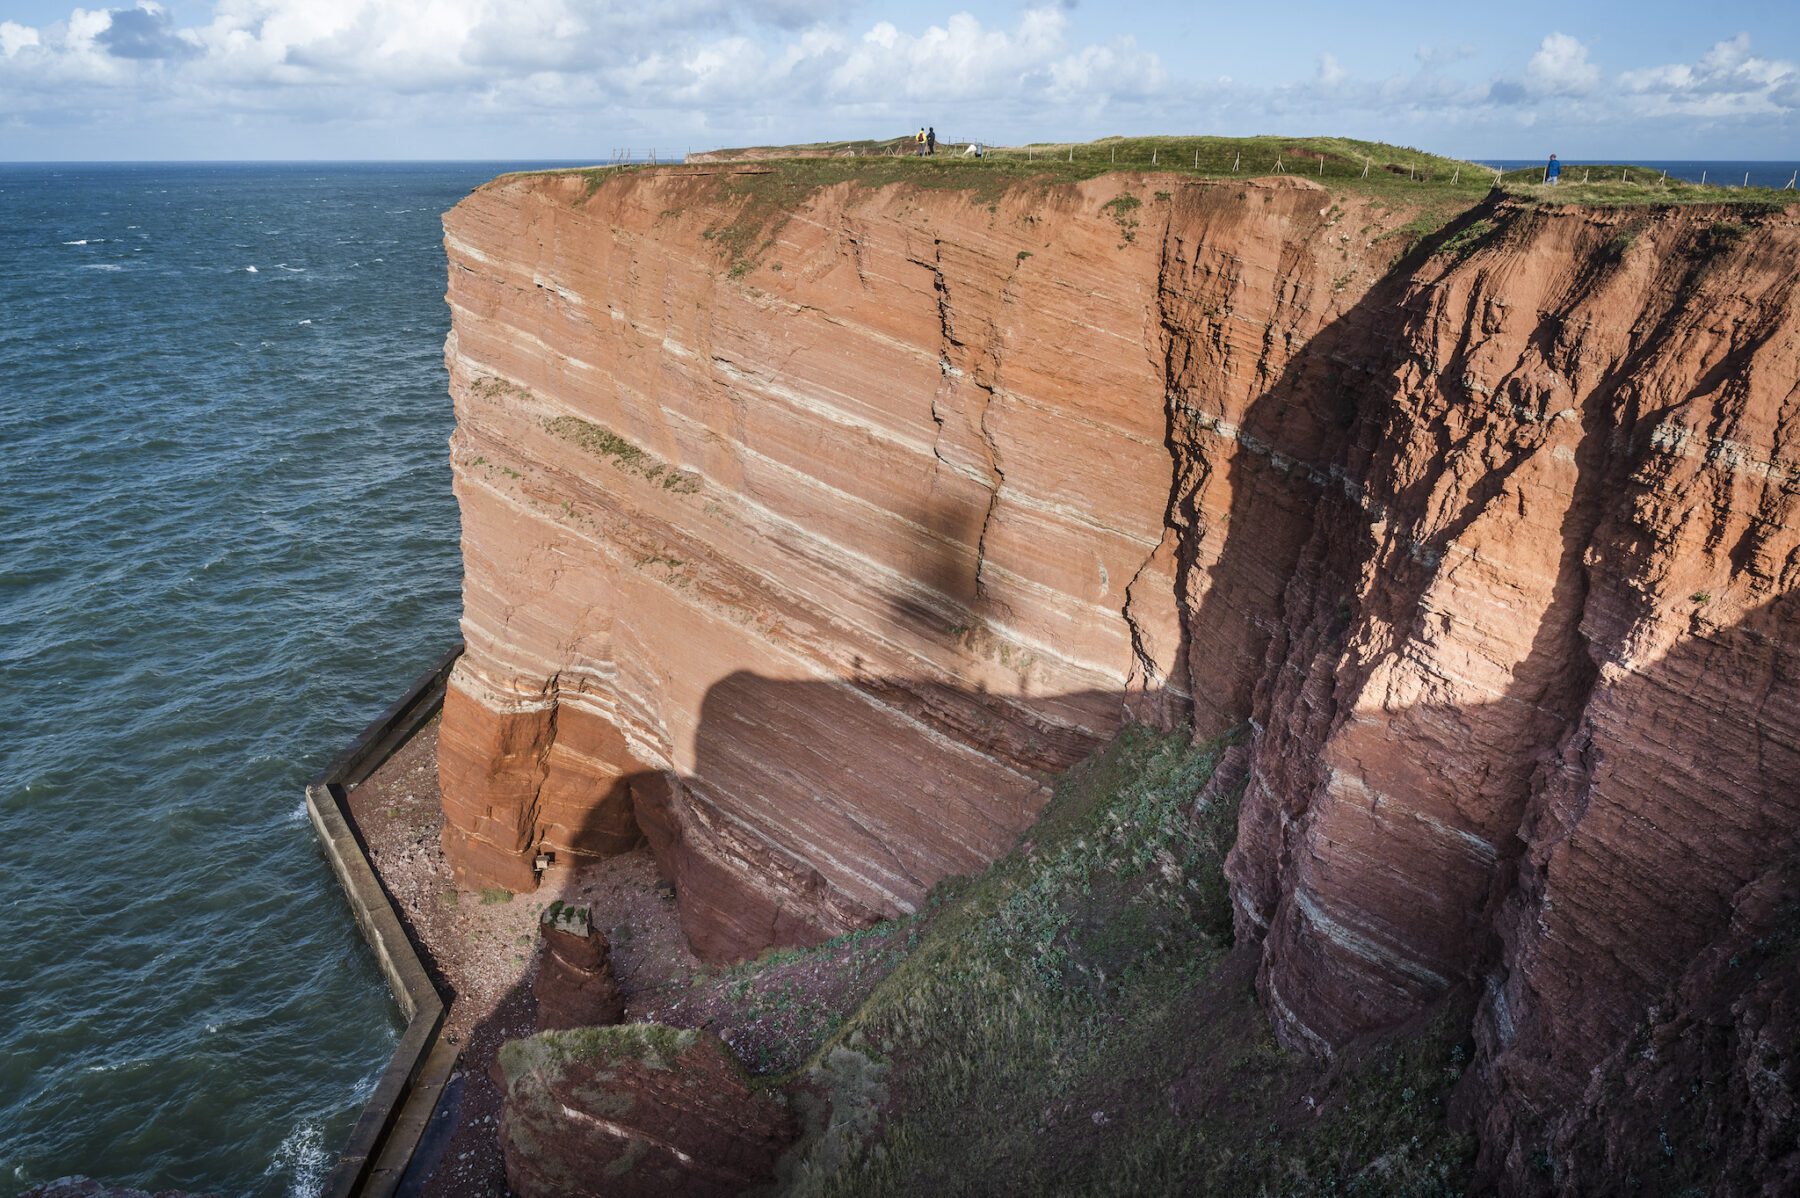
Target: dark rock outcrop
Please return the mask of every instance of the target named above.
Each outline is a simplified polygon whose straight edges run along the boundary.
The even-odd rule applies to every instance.
[[[798,1135],[798,1126],[780,1094],[755,1088],[724,1042],[710,1033],[645,1024],[542,1033],[504,1046],[500,1058],[507,1089],[501,1134],[509,1184],[521,1198],[657,1198],[668,1195],[733,1195],[772,1179],[776,1161]]]
[[[590,909],[557,902],[546,909],[540,924],[543,946],[533,990],[537,1000],[539,1031],[617,1024],[623,1017],[625,1006],[612,966],[610,945],[604,933],[592,927]]]

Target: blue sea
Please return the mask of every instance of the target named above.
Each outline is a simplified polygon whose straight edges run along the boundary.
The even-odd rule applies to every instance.
[[[1747,180],[1750,187],[1785,188],[1800,169],[1800,161],[1659,160],[1639,162],[1623,159],[1601,160],[1598,165],[1631,161],[1633,166],[1660,173],[1666,171],[1669,179],[1734,188],[1743,187]],[[1543,167],[1548,155],[1545,159],[1475,159],[1493,168],[1510,171],[1530,167]],[[1564,181],[1581,181],[1584,170],[1597,164],[1563,158]],[[1630,178],[1649,182],[1651,176],[1635,171]],[[1610,177],[1618,178],[1616,169]]]
[[[0,165],[0,1196],[75,1171],[122,1183],[242,1195],[314,1194],[397,1037],[399,1018],[302,815],[302,783],[456,638],[460,568],[446,445],[452,424],[441,353],[448,325],[439,215],[474,186],[516,163],[384,165]]]

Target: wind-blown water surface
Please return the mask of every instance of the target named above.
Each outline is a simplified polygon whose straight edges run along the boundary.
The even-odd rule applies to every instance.
[[[447,326],[439,214],[503,165],[0,166],[0,1196],[75,1170],[121,1182],[263,1196],[314,1191],[398,1035],[398,1017],[301,813],[302,782],[455,638],[460,561],[445,442],[452,426],[440,355]]]

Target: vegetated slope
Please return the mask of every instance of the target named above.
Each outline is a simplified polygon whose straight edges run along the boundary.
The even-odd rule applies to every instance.
[[[1398,1042],[1360,1045],[1333,1071],[1277,1045],[1250,988],[1249,955],[1230,953],[1230,902],[1221,867],[1235,829],[1235,794],[1218,792],[1195,808],[1222,747],[1135,727],[1065,779],[1051,805],[1020,847],[973,880],[945,882],[920,919],[916,945],[797,1080],[824,1096],[811,1136],[788,1163],[783,1192],[824,1195],[959,1193],[1451,1194],[1463,1191],[1473,1143],[1446,1127],[1446,1098],[1469,1056],[1457,1019],[1445,1018]]]
[[[1796,217],[1759,207],[1590,207],[1463,191],[1459,179],[1220,179],[1133,170],[1062,179],[1030,158],[988,164],[837,160],[510,178],[475,193],[449,219],[458,492],[464,502],[468,643],[444,717],[447,846],[466,872],[529,887],[532,855],[599,853],[645,832],[678,882],[689,939],[716,960],[914,913],[937,882],[1001,855],[1046,801],[1043,780],[1137,719],[1251,733],[1220,760],[1217,788],[1246,787],[1229,873],[1238,940],[1258,952],[1257,989],[1282,1043],[1330,1057],[1473,990],[1477,1051],[1459,1093],[1486,1178],[1522,1192],[1578,1185],[1577,1148],[1600,1112],[1617,1177],[1664,1177],[1663,1114],[1623,1103],[1610,1078],[1669,1092],[1696,1067],[1684,1029],[1751,1081],[1707,1095],[1702,1127],[1753,1114],[1754,1135],[1721,1139],[1719,1165],[1770,1177],[1793,1166],[1793,1066],[1758,1027],[1785,1027],[1786,992],[1703,963],[1765,958],[1797,834],[1796,571]],[[1672,1044],[1655,1077],[1631,1062],[1644,1023]],[[1723,1009],[1704,992],[1710,976],[1743,1000]]]

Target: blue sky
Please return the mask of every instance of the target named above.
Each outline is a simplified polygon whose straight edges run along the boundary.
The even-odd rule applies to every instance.
[[[1466,157],[1800,159],[1800,8],[1793,2],[1509,2],[1482,6],[1397,0],[1375,8],[1313,3],[830,3],[820,0],[188,0],[84,9],[50,0],[0,0],[0,160],[227,158],[596,158],[621,144],[670,152],[756,142],[885,136],[928,122],[947,135],[1008,142],[1152,133],[1332,133],[1381,139]]]

